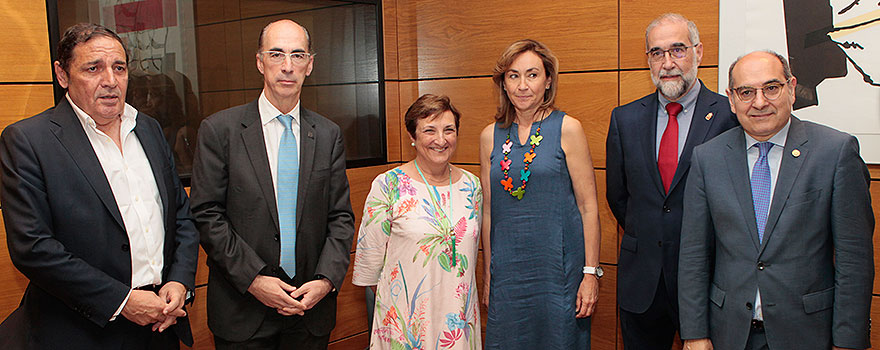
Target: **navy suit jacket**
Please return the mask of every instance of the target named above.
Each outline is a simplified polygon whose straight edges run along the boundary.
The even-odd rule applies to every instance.
[[[657,114],[659,101],[657,92],[613,109],[606,145],[607,159],[606,194],[609,205],[618,223],[625,229],[620,245],[617,282],[618,304],[624,310],[635,313],[644,313],[649,307],[654,297],[662,270],[671,301],[676,299],[679,240],[681,224],[683,190],[690,165],[691,154],[694,147],[737,125],[736,117],[732,114],[727,97],[711,92],[702,82],[687,138],[668,194],[664,190],[657,165],[656,152]]]
[[[127,321],[121,315],[113,322],[108,321],[130,291],[131,265],[129,241],[120,212],[100,163],[68,100],[64,97],[56,107],[6,127],[0,138],[0,161],[2,165],[2,190],[0,197],[11,261],[30,281],[19,307],[1,327],[0,334],[27,338],[31,345],[41,348],[73,348],[92,349],[119,348],[126,338],[118,323]],[[191,217],[188,198],[177,176],[171,151],[156,120],[139,113],[134,130],[150,163],[161,196],[165,230],[163,282],[176,281],[193,291],[198,251],[198,235]],[[174,331],[187,344],[193,343],[188,321],[180,317]]]

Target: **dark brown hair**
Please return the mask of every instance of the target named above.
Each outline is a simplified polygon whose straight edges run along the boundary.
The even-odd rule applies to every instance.
[[[128,52],[125,44],[117,34],[108,28],[98,24],[90,23],[78,23],[68,28],[63,35],[58,44],[58,55],[57,60],[64,71],[69,73],[69,65],[73,58],[73,50],[78,45],[89,41],[98,36],[102,36],[114,39],[120,43],[126,56],[126,63],[128,60]]]
[[[533,52],[539,56],[543,64],[546,76],[551,80],[549,89],[545,90],[542,104],[538,107],[538,111],[543,111],[549,109],[555,109],[555,99],[558,83],[558,60],[549,48],[543,44],[535,40],[529,39],[523,39],[513,43],[504,51],[494,67],[492,78],[499,93],[499,106],[495,117],[496,121],[501,123],[503,128],[509,127],[516,117],[516,112],[504,88],[504,81],[505,75],[515,59],[525,52]]]
[[[460,113],[451,103],[450,98],[444,95],[439,96],[431,94],[424,94],[415,101],[408,109],[405,115],[404,120],[406,128],[412,138],[415,138],[415,134],[418,120],[428,118],[432,116],[436,116],[444,112],[449,111],[453,114],[455,120],[456,132],[458,132],[460,121]]]

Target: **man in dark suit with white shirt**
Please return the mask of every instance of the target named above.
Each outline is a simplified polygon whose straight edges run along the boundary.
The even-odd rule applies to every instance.
[[[194,212],[210,270],[208,285],[208,324],[215,337],[217,349],[325,349],[335,323],[337,290],[342,284],[348,267],[354,230],[341,130],[335,123],[300,106],[300,94],[304,80],[311,72],[314,60],[309,34],[304,27],[290,20],[280,20],[268,24],[261,33],[256,58],[257,67],[264,77],[264,87],[260,97],[253,102],[216,113],[202,121],[194,166],[192,194]]]
[[[60,42],[54,68],[59,84],[68,91],[56,107],[8,126],[0,138],[0,161],[2,165],[2,208],[11,260],[30,281],[19,307],[0,327],[0,348],[40,349],[178,349],[180,340],[191,346],[192,337],[183,304],[194,288],[198,238],[190,213],[187,195],[176,174],[172,153],[157,122],[125,103],[128,76],[127,53],[121,38],[107,28],[93,24],[78,24],[67,30]]]

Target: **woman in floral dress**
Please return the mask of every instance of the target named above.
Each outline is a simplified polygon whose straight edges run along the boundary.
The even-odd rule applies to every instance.
[[[376,286],[376,301],[371,338],[371,349],[481,349],[481,334],[475,272],[480,231],[482,192],[478,177],[449,163],[456,146],[460,115],[445,96],[423,95],[407,110],[405,123],[416,152],[416,159],[375,177],[366,202],[358,237],[353,280],[354,285]]]

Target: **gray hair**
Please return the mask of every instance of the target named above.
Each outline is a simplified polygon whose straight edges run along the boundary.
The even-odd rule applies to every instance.
[[[695,23],[681,15],[676,13],[665,13],[653,20],[647,27],[645,33],[645,39],[646,51],[650,49],[648,42],[648,35],[655,27],[664,22],[685,22],[688,29],[688,38],[691,42],[691,45],[696,45],[700,43],[699,32]]]
[[[312,51],[312,44],[309,32],[305,26],[289,19],[282,19],[280,20],[274,21],[266,25],[261,31],[258,40],[258,47],[257,51],[258,53],[262,51],[263,38],[269,26],[275,23],[283,21],[290,21],[296,24],[301,27],[305,34],[307,41],[307,49],[310,54]]]
[[[738,57],[730,66],[728,74],[728,89],[733,90],[734,88],[733,71],[737,63],[744,57],[752,53],[758,52],[762,52],[770,54],[774,56],[778,59],[781,64],[783,68],[783,74],[786,81],[793,77],[790,66],[786,58],[780,54],[772,50],[767,49],[765,50],[754,51]]]

